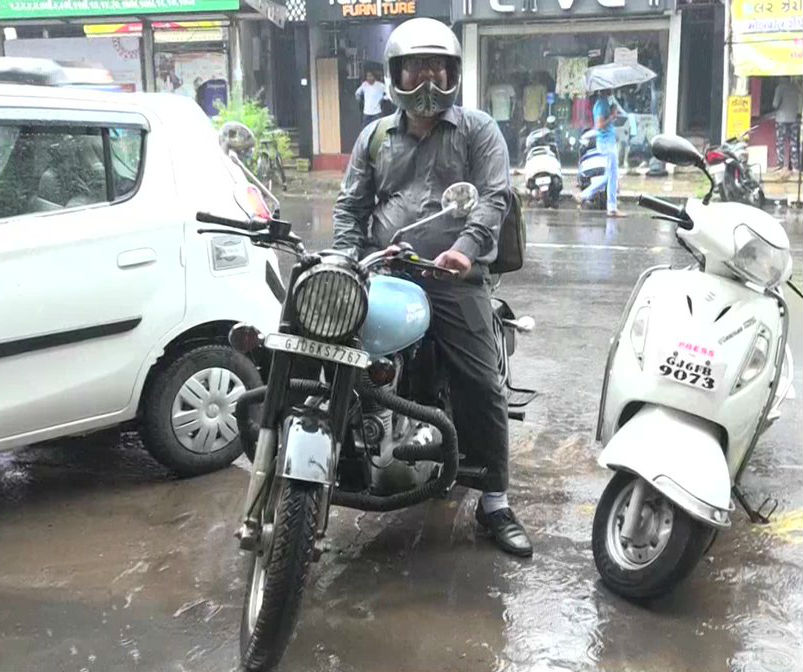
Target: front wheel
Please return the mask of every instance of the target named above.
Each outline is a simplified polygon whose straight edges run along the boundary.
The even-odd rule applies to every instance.
[[[597,506],[592,529],[592,546],[595,563],[604,583],[617,594],[630,599],[645,599],[657,597],[668,592],[690,573],[708,547],[714,535],[714,530],[698,522],[655,489],[645,483],[646,491],[637,524],[630,539],[623,539],[622,528],[626,513],[639,478],[627,472],[617,472],[606,487]]]
[[[305,583],[313,553],[319,509],[322,504],[323,488],[320,484],[291,481],[284,481],[274,513],[263,512],[263,529],[259,552],[253,554],[249,570],[249,579],[241,622],[240,645],[242,666],[248,672],[267,672],[274,669],[281,659],[294,631],[297,620]]]

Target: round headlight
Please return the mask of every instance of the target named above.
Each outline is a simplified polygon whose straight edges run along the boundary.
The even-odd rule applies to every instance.
[[[331,265],[323,262],[302,273],[296,283],[294,293],[294,304],[297,320],[304,331],[311,337],[338,340],[354,334],[359,330],[367,314],[368,296],[365,284],[353,270],[347,267]]]

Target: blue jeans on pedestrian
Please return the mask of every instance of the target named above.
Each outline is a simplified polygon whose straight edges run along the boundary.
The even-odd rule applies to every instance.
[[[618,184],[618,148],[615,138],[598,141],[597,150],[606,157],[606,169],[604,179],[600,179],[592,180],[590,185],[582,192],[581,197],[584,202],[590,200],[604,189],[607,189],[607,208],[608,212],[613,212],[617,210]]]

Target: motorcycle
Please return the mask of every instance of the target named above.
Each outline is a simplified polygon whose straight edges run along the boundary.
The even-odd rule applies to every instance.
[[[761,179],[754,176],[750,165],[747,144],[747,137],[755,127],[750,129],[738,137],[728,139],[723,145],[706,147],[705,158],[709,171],[715,180],[716,190],[722,201],[735,201],[763,208],[766,200],[761,184]]]
[[[527,190],[531,198],[541,203],[546,207],[557,207],[563,186],[561,163],[559,159],[559,154],[555,139],[556,118],[551,115],[546,119],[545,127],[534,129],[527,138],[525,148],[526,157],[524,170]]]
[[[460,182],[444,192],[441,211],[397,231],[391,242],[399,247],[397,253],[375,252],[359,261],[340,251],[308,253],[288,222],[258,220],[244,223],[198,212],[198,221],[231,226],[224,231],[248,237],[254,245],[286,251],[297,257],[286,288],[269,268],[266,284],[284,302],[278,332],[264,336],[245,324],[233,327],[229,342],[242,353],[265,347],[270,351],[267,385],[242,395],[235,410],[241,438],[253,461],[241,525],[237,534],[241,548],[251,555],[241,626],[241,658],[244,669],[253,672],[273,669],[280,660],[294,630],[310,562],[319,558],[332,504],[368,511],[392,511],[446,495],[455,482],[470,482],[484,475],[485,469],[464,464],[451,418],[448,386],[433,344],[426,336],[430,321],[430,305],[425,291],[409,278],[425,275],[432,281],[448,281],[456,274],[418,256],[402,238],[412,230],[449,213],[465,217],[478,201],[475,186]],[[514,352],[516,334],[533,330],[532,317],[517,319],[505,302],[495,298],[493,323],[499,357],[499,376],[508,392],[509,418],[524,419],[522,408],[534,398],[536,392],[512,387],[509,358]]]
[[[792,263],[789,240],[783,226],[766,212],[743,204],[710,202],[715,185],[702,155],[684,138],[658,135],[651,144],[654,156],[664,162],[700,168],[712,185],[704,200],[689,199],[684,207],[642,194],[639,203],[675,225],[677,240],[696,261],[690,268],[655,267],[644,272],[634,288],[611,343],[605,370],[596,437],[604,446],[597,463],[616,472],[598,502],[593,524],[592,542],[595,564],[605,584],[619,595],[633,599],[653,598],[667,592],[691,572],[718,532],[731,526],[732,494],[754,522],[767,522],[778,504],[769,498],[755,510],[741,489],[740,481],[761,435],[778,419],[783,401],[794,396],[792,354],[788,345],[789,311],[781,286],[791,277]]]
[[[607,158],[597,150],[596,139],[597,133],[596,129],[587,129],[580,137],[578,141],[571,137],[570,142],[572,146],[577,145],[578,157],[578,165],[577,180],[578,188],[582,191],[589,187],[592,183],[605,181]],[[607,206],[607,196],[606,191],[602,190],[591,199],[590,206],[594,209],[605,210]]]

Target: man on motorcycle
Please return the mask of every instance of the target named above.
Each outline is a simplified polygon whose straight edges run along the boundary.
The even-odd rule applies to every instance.
[[[479,203],[466,218],[444,216],[432,225],[411,231],[405,239],[422,257],[433,258],[438,266],[459,271],[463,279],[453,282],[422,279],[433,308],[431,331],[449,378],[453,415],[461,452],[466,454],[470,464],[487,468],[482,480],[470,484],[484,491],[475,514],[478,522],[490,530],[497,544],[505,551],[525,557],[533,554],[530,539],[508,505],[506,493],[508,482],[508,442],[507,405],[500,381],[492,322],[488,266],[496,257],[499,232],[510,188],[508,150],[498,126],[486,113],[454,106],[461,82],[461,48],[452,30],[434,19],[416,18],[403,23],[391,33],[385,51],[385,78],[397,112],[366,127],[357,139],[334,211],[334,247],[363,254],[368,243],[387,248],[395,230],[439,210],[442,193],[452,182],[471,181],[479,191]]]

